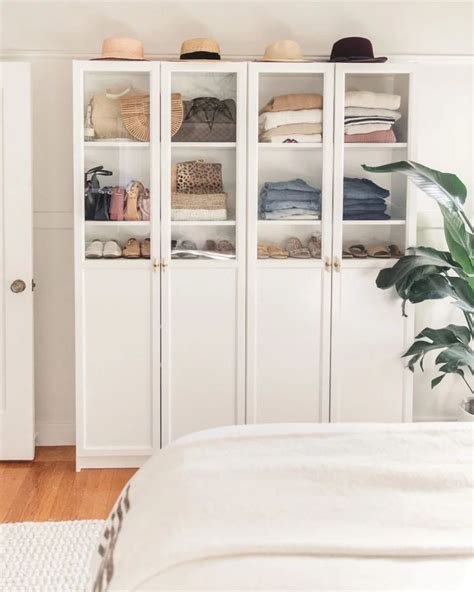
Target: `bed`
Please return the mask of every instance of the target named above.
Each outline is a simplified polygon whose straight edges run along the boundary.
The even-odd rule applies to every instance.
[[[429,423],[425,424],[291,424],[227,427],[201,432],[180,439],[151,458],[126,486],[107,522],[93,562],[91,574],[95,592],[113,591],[204,590],[474,590],[473,526],[473,423]]]

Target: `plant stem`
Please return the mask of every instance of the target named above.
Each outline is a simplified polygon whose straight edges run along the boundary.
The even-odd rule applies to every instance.
[[[474,228],[465,212],[461,209],[459,212],[469,229],[471,233],[474,233]]]
[[[471,335],[474,335],[474,326],[473,321],[470,314],[466,311],[463,311],[466,321],[470,331]]]
[[[474,390],[473,390],[468,382],[464,376],[461,376],[471,393],[472,394],[474,394]]]

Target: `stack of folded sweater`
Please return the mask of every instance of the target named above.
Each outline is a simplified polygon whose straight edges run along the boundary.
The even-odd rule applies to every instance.
[[[319,219],[321,208],[321,191],[309,185],[303,179],[293,179],[293,180],[277,182],[268,182],[263,185],[260,194],[260,215],[261,219],[271,220],[292,219]]]
[[[322,142],[322,113],[323,99],[321,95],[313,93],[311,94],[293,94],[274,97],[262,109],[259,116],[260,142],[284,143],[313,142]]]
[[[362,178],[352,178],[344,177],[343,204],[343,220],[387,220],[391,218],[386,212],[387,205],[385,200],[390,196],[389,191],[377,185],[368,179]]]
[[[171,219],[177,221],[195,220],[200,221],[227,220],[227,194],[223,191],[222,168],[221,163],[213,163],[197,160],[179,163],[172,167],[171,182]]]
[[[344,120],[345,142],[358,142],[389,143],[396,142],[396,137],[392,127],[394,123],[400,119],[401,115],[397,110],[400,106],[401,96],[367,91],[347,91],[345,97],[345,107]]]

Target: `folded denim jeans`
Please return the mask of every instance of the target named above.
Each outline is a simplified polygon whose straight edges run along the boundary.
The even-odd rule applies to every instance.
[[[382,212],[382,213],[386,211],[386,205],[366,206],[368,207],[360,206],[345,206],[344,204],[343,211],[345,213],[375,213]]]
[[[293,200],[295,201],[263,200],[261,204],[261,210],[267,212],[282,210],[286,209],[295,208],[307,209],[311,211],[316,211],[320,210],[320,200],[307,201]]]
[[[320,212],[311,211],[306,209],[293,208],[293,209],[282,210],[271,212],[265,212],[261,213],[261,219],[273,220],[284,219],[312,219],[316,220],[320,218]]]
[[[320,192],[320,190],[311,186],[302,179],[297,178],[292,180],[276,182],[268,182],[264,183],[262,189],[270,189],[278,191],[289,190],[293,191],[316,192]]]
[[[344,198],[343,203],[344,207],[346,206],[361,205],[365,206],[366,205],[385,205],[386,202],[384,198],[372,197],[368,198],[362,198],[364,199],[356,198]]]
[[[343,214],[343,219],[346,220],[386,220],[391,219],[389,215],[385,213],[376,213],[373,212],[369,213],[353,213]]]
[[[369,179],[361,178],[352,178],[344,177],[344,189],[343,187],[344,198],[357,199],[372,198],[374,197],[385,198],[389,197],[390,193],[389,191],[377,185]]]

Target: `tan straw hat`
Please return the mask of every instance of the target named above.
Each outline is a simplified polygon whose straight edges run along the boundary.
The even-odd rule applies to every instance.
[[[131,38],[126,38],[113,37],[104,39],[102,46],[102,55],[94,60],[118,60],[145,61],[143,44],[141,41]]]
[[[303,53],[301,47],[297,42],[290,40],[280,40],[268,46],[261,61],[280,62],[297,62],[308,61],[303,58]]]
[[[206,60],[221,60],[219,43],[214,40],[206,38],[195,38],[183,42],[181,46],[180,59],[183,60],[191,59]]]

